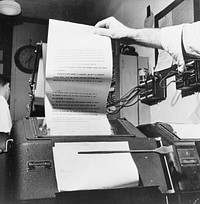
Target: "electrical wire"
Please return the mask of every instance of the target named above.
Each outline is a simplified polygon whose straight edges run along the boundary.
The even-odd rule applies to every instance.
[[[141,92],[141,90],[140,92],[141,86],[138,86],[134,87],[118,100],[116,101],[112,99],[112,97],[109,98],[107,104],[106,112],[109,114],[115,114],[119,113],[121,109],[125,107],[129,107],[133,106],[139,102],[140,101],[140,97],[137,98]],[[162,76],[158,76],[156,77],[161,77],[161,79],[159,83],[159,86],[164,89],[165,88],[169,86],[172,82],[177,82],[174,80],[170,82],[166,85],[164,84],[167,78],[172,75],[177,73],[177,71],[169,71],[166,76],[162,78]]]
[[[139,100],[137,99],[136,101],[136,97],[139,95],[140,91],[140,90],[139,86],[135,86],[137,87],[134,87],[118,100],[117,101],[109,100],[107,104],[107,108],[106,110],[108,114],[114,114],[118,113],[121,109],[125,107],[129,107],[135,105]]]
[[[176,73],[174,74],[178,73],[175,71],[171,71],[167,73],[167,75],[160,80],[159,85],[161,88],[166,88],[173,82],[177,82],[174,80],[170,82],[166,85],[163,85],[163,81],[164,83],[165,81],[170,75]]]

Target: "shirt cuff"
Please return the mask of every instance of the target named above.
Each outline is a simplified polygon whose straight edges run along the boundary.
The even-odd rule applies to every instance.
[[[161,42],[163,49],[169,53],[175,60],[177,65],[178,65],[178,69],[181,73],[184,69],[185,71],[185,63],[183,55],[182,44],[182,36],[184,23],[180,25],[167,27],[161,28]]]

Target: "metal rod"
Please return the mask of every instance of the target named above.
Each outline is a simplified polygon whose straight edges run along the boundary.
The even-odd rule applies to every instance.
[[[110,150],[100,151],[81,151],[77,153],[79,154],[107,154],[122,153],[154,153],[163,154],[167,154],[171,152],[173,152],[173,150],[172,146],[161,146],[161,147],[151,150],[114,150],[108,151]]]

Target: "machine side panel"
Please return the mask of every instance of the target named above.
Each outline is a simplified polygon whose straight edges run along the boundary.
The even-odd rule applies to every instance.
[[[48,143],[43,141],[37,142],[33,142],[25,143],[21,144],[15,148],[12,157],[12,167],[10,164],[11,174],[11,183],[13,183],[13,188],[14,198],[18,200],[36,199],[45,198],[51,198],[55,197],[55,193],[57,192],[56,178],[55,177],[54,167],[51,142]]]

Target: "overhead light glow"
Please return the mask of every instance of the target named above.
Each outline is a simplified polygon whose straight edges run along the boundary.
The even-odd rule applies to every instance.
[[[4,15],[7,15],[12,16],[17,15],[21,13],[21,7],[18,3],[13,0],[3,0],[1,1],[0,2],[0,13]]]

